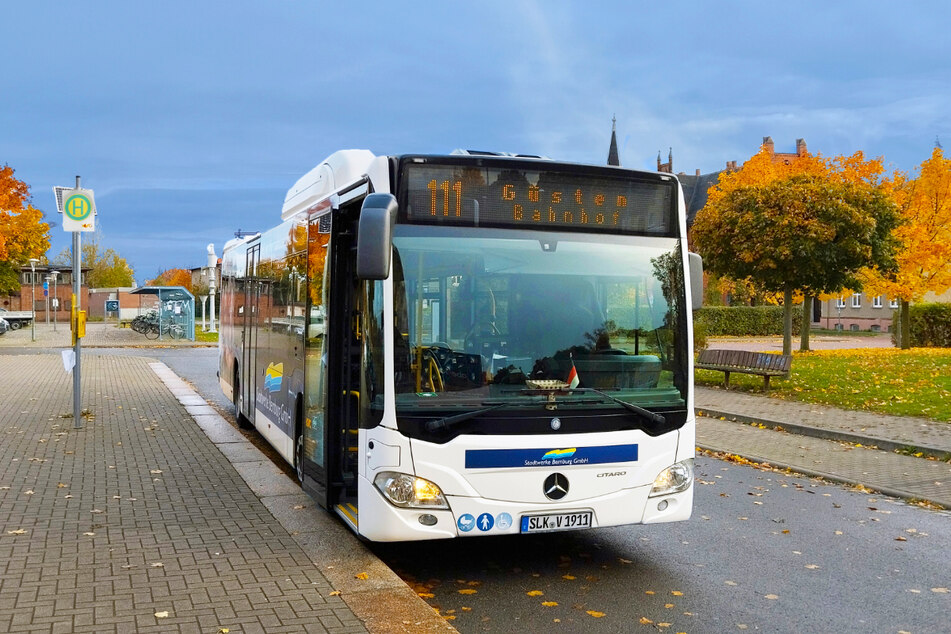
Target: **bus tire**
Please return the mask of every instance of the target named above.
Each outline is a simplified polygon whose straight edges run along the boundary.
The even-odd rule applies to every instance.
[[[295,421],[296,419],[295,430],[296,430],[295,437],[294,464],[296,474],[299,483],[303,486],[304,476],[304,453],[303,430],[302,399],[300,394],[297,399]]]
[[[235,415],[238,426],[246,429],[252,427],[250,420],[242,413],[243,405],[243,400],[238,372],[235,370],[232,384],[233,388],[233,402],[235,409]]]

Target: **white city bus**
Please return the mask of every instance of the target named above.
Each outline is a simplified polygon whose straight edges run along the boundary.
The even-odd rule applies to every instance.
[[[334,153],[298,181],[285,196],[281,224],[265,232],[228,242],[223,255],[219,376],[224,394],[232,396],[239,422],[255,427],[294,468],[305,490],[367,540],[392,541],[522,533],[686,520],[692,511],[694,439],[691,308],[700,287],[700,258],[686,252],[685,206],[678,181],[672,175],[555,162],[538,157],[459,151],[446,155],[376,156],[362,149]]]

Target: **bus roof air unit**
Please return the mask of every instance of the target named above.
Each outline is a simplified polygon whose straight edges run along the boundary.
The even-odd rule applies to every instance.
[[[377,157],[368,150],[342,150],[332,154],[298,180],[287,192],[282,210],[281,219],[285,220],[302,210],[310,208],[313,204],[327,197],[335,191],[364,177],[370,171],[371,165]]]
[[[547,157],[538,155],[513,153],[507,152],[500,152],[477,150],[455,149],[449,155],[478,156],[489,156],[496,157],[519,158],[539,159],[544,160],[551,160]]]

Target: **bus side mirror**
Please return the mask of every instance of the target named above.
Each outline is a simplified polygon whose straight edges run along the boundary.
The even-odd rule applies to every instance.
[[[688,263],[690,279],[692,304],[692,309],[697,309],[701,307],[703,303],[703,270],[702,259],[699,254],[688,252]]]
[[[367,196],[363,203],[358,226],[356,275],[359,280],[382,280],[389,276],[393,233],[398,207],[396,199],[392,194],[382,193],[374,193]]]

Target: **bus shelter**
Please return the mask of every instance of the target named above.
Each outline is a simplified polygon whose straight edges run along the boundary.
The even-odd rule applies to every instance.
[[[195,341],[195,298],[186,288],[179,286],[146,286],[132,290],[131,294],[140,296],[140,315],[144,306],[148,310],[154,310],[159,326],[159,339],[171,338],[168,330],[173,326],[180,327],[184,334],[184,339]]]

